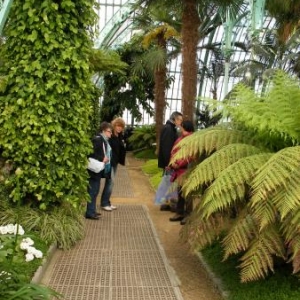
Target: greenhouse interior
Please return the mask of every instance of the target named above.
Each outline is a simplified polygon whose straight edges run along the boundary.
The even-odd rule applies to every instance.
[[[300,300],[300,0],[136,0],[0,0],[0,300],[44,299],[97,300]]]

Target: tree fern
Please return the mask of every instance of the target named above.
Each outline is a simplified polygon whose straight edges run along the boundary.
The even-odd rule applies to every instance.
[[[242,157],[260,153],[262,151],[257,147],[245,144],[231,144],[223,147],[214,153],[195,168],[191,173],[189,177],[189,181],[187,187],[184,186],[185,191],[188,193],[198,187],[199,185],[206,184],[213,182],[219,175],[222,171]],[[232,175],[235,176],[235,174]]]
[[[294,144],[300,142],[300,93],[299,84],[297,80],[282,72],[277,72],[272,82],[269,86],[269,90],[263,97],[259,97],[248,87],[241,85],[237,87],[235,93],[236,93],[235,106],[230,109],[231,115],[235,120],[243,123],[248,128],[255,128],[257,131],[262,133],[267,132],[271,135],[275,135],[280,139],[285,140],[285,144],[289,140]]]
[[[268,274],[269,270],[274,272],[274,268],[273,255],[284,258],[285,252],[283,246],[283,242],[279,232],[275,227],[269,227],[262,232],[260,232],[252,242],[248,250],[245,254],[241,259],[242,262],[240,266],[242,268],[241,273],[241,281],[244,282],[255,280],[263,278]]]
[[[191,157],[199,157],[204,154],[208,156],[217,150],[228,144],[233,143],[242,143],[251,141],[251,137],[248,136],[246,132],[231,129],[227,129],[220,127],[216,127],[212,128],[209,128],[198,131],[180,141],[178,145],[181,149],[175,154],[173,159],[175,160],[182,157],[184,158]]]
[[[289,147],[282,150],[273,155],[258,171],[257,175],[252,181],[253,194],[251,202],[255,210],[259,212],[258,206],[263,209],[262,203],[269,200],[272,194],[273,204],[277,207],[282,218],[284,218],[288,212],[294,209],[298,209],[300,202],[299,184],[297,184],[300,180],[300,146]],[[260,218],[261,222],[264,218],[264,214],[261,214]],[[281,194],[283,189],[285,195]],[[279,193],[279,196],[275,195]]]
[[[210,216],[208,219],[204,220],[198,217],[198,214],[193,211],[189,219],[189,226],[183,228],[181,232],[181,238],[189,242],[189,243],[193,249],[201,250],[205,247],[210,244],[219,237],[226,226],[228,222],[228,218],[226,218],[219,216]]]
[[[228,233],[223,240],[222,243],[224,247],[224,260],[226,260],[230,255],[239,253],[247,250],[251,241],[257,232],[255,221],[249,213],[246,208],[235,221],[232,225]]]
[[[246,194],[249,189],[249,184],[255,173],[260,167],[272,154],[254,154],[240,159],[222,171],[216,179],[207,190],[202,200],[202,205],[203,215],[206,216],[231,207],[238,201],[244,201]]]
[[[268,84],[266,93],[259,97],[247,87],[239,86],[235,91],[235,99],[226,108],[230,113],[231,126],[215,128],[201,131],[193,134],[182,141],[176,158],[193,156],[197,164],[187,176],[184,186],[185,192],[190,194],[199,190],[200,185],[205,186],[199,195],[200,201],[194,210],[190,220],[182,230],[182,237],[191,244],[193,248],[203,247],[220,237],[221,231],[224,236],[222,245],[225,253],[225,259],[233,254],[244,253],[240,264],[241,272],[241,280],[245,282],[264,278],[270,271],[274,271],[274,256],[278,256],[293,264],[293,273],[300,272],[300,124],[300,93],[299,82],[282,73],[277,73]],[[238,130],[232,128],[243,128]]]

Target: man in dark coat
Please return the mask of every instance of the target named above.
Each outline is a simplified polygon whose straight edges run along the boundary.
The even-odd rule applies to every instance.
[[[163,127],[160,134],[159,144],[158,163],[158,167],[163,169],[163,175],[167,172],[166,168],[168,167],[170,160],[172,148],[175,142],[178,137],[177,131],[177,127],[180,127],[182,123],[183,119],[183,117],[182,113],[176,111],[171,114],[170,118]],[[171,210],[171,209],[170,205],[166,204],[162,204],[160,208],[162,211],[167,210]]]
[[[171,153],[172,148],[175,142],[178,137],[177,130],[176,126],[177,127],[181,126],[182,120],[183,122],[183,117],[182,113],[176,111],[171,114],[170,118],[163,127],[160,134],[159,145],[158,163],[158,167],[163,169],[164,170],[169,165]]]

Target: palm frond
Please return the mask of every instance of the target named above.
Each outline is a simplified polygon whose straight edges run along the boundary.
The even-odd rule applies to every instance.
[[[271,154],[260,154],[258,151],[258,154],[254,153],[249,156],[243,157],[222,171],[216,179],[206,191],[201,202],[202,204],[203,215],[208,216],[219,211],[222,211],[231,207],[238,201],[240,200],[244,202],[246,194],[249,189],[249,183],[253,178],[255,173],[261,166],[266,161],[273,155]]]
[[[274,272],[274,265],[273,256],[284,257],[284,253],[285,253],[282,239],[276,227],[267,227],[264,231],[259,233],[253,241],[250,246],[249,250],[245,253],[241,259],[242,263],[240,265],[241,269],[241,281],[246,282],[261,279],[267,275],[270,270]]]

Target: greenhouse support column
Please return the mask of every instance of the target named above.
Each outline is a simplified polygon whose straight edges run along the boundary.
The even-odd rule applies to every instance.
[[[224,81],[224,85],[223,98],[225,98],[228,92],[229,76],[230,62],[232,50],[232,43],[231,41],[232,37],[232,33],[234,25],[234,23],[231,19],[230,17],[229,10],[227,10],[226,15],[226,20],[224,28],[225,30],[225,44],[223,48],[224,55],[225,59]]]
[[[256,34],[256,30],[260,30],[262,27],[264,15],[264,11],[265,5],[266,0],[250,0],[251,18],[251,28],[252,34]]]
[[[2,34],[2,32],[6,21],[9,13],[10,8],[13,2],[13,0],[4,0],[4,1],[1,7],[0,8],[0,37]]]

